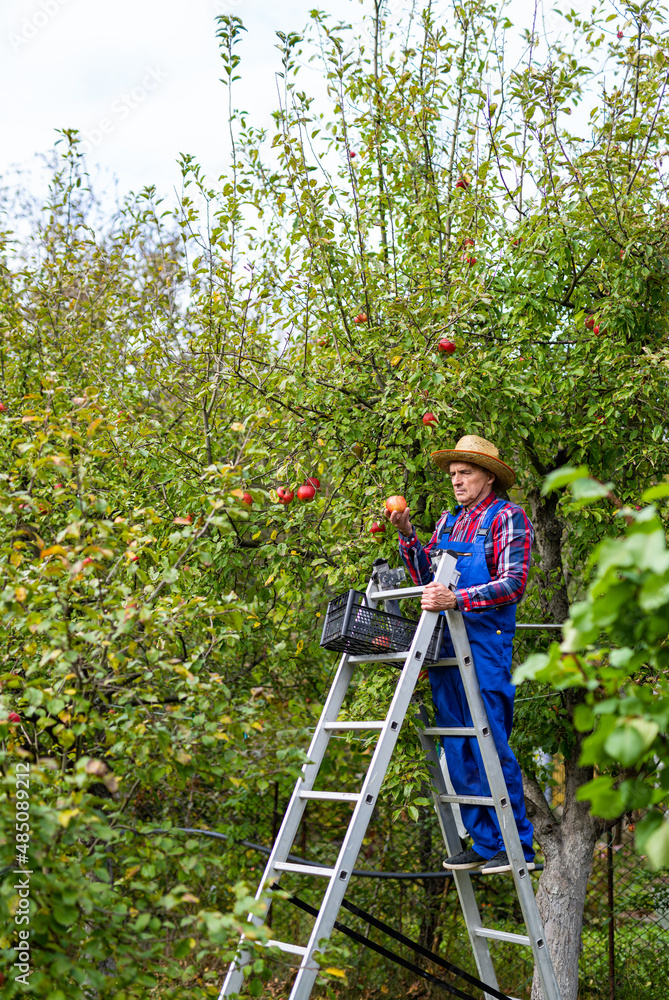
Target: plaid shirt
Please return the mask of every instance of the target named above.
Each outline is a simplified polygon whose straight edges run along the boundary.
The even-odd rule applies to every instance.
[[[459,611],[475,611],[494,606],[520,602],[525,590],[530,566],[530,557],[534,534],[533,527],[522,508],[506,501],[495,517],[484,543],[487,567],[491,578],[490,582],[455,591]],[[410,538],[399,534],[400,554],[415,584],[428,584],[433,576],[429,555],[438,540],[439,533],[448,516],[447,510],[439,517],[434,534],[427,545],[423,547],[414,531]],[[480,523],[488,507],[498,499],[493,492],[468,511],[462,510],[451,532],[450,540],[469,543],[473,542]]]

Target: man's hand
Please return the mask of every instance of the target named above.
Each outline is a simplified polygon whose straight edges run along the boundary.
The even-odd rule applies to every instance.
[[[408,506],[402,513],[396,511],[390,512],[386,509],[385,516],[390,522],[394,526],[404,535],[408,537],[413,533],[413,527],[410,520],[410,510]]]
[[[434,611],[457,609],[457,601],[455,593],[440,583],[433,582],[428,584],[423,592],[421,600],[421,610]]]

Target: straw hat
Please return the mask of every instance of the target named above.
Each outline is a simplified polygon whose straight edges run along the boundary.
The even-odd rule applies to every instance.
[[[454,449],[437,451],[430,453],[432,458],[439,468],[447,471],[451,462],[458,461],[467,462],[478,465],[494,473],[502,489],[509,489],[515,483],[515,473],[511,468],[499,459],[499,451],[492,442],[476,435],[466,435],[459,440]]]

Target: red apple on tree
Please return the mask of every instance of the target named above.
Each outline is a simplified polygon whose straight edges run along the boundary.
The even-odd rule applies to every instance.
[[[7,408],[6,407],[4,403],[0,402],[0,412],[5,412]]]
[[[455,187],[460,189],[465,190],[469,187],[469,181],[465,175],[459,178],[455,185]]]
[[[8,718],[7,716],[9,722],[15,724],[20,724],[21,721],[20,717],[16,712],[12,711],[13,712],[8,713]]]
[[[375,521],[372,525],[370,529],[370,533],[374,535],[381,533],[385,533],[386,529],[385,524],[380,524]]]
[[[362,310],[358,315],[355,316],[354,321],[357,324],[367,323],[368,319],[367,314]]]
[[[470,266],[472,266],[476,264],[477,260],[475,257],[471,256],[465,256],[465,262]]]
[[[432,412],[428,412],[423,415],[422,420],[423,424],[427,426],[434,426],[438,423],[438,419],[436,415]]]
[[[350,157],[350,159],[354,159],[356,155],[356,152],[354,151],[350,151],[349,155]]]
[[[279,487],[276,492],[279,503],[286,505],[292,502],[294,498],[294,492],[289,489],[284,489],[283,487]]]
[[[595,319],[594,315],[589,315],[586,320],[585,323],[586,328],[592,330],[595,326]]]
[[[393,495],[386,500],[385,505],[386,510],[390,513],[396,511],[401,514],[407,507],[406,499],[400,495]]]
[[[617,37],[619,40],[623,38],[624,36],[624,35],[623,31],[619,29],[617,32]]]
[[[244,492],[241,498],[241,502],[245,505],[250,508],[253,503],[253,498],[248,492]]]
[[[320,491],[321,485],[319,479],[315,477],[308,477],[305,482],[313,486],[315,490]]]
[[[439,339],[437,346],[437,350],[442,353],[449,355],[453,354],[456,349],[456,344],[452,341],[446,338]]]
[[[466,237],[463,241],[463,246],[465,247],[470,246],[474,246],[475,245],[475,241],[474,239],[470,237]]]
[[[312,502],[316,495],[316,489],[311,483],[305,482],[297,489],[297,499],[302,502]]]

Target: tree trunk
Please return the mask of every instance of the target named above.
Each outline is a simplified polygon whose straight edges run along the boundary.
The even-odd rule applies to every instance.
[[[569,607],[566,583],[563,570],[561,546],[563,523],[556,515],[556,508],[560,497],[556,492],[547,497],[542,497],[539,489],[531,489],[527,495],[532,511],[532,520],[535,530],[535,538],[541,558],[541,564],[538,572],[539,580],[538,586],[540,603],[544,617],[554,623],[562,623],[568,617]]]
[[[602,825],[589,814],[589,803],[576,801],[576,790],[592,776],[591,769],[579,767],[580,740],[565,764],[565,800],[561,820],[547,803],[536,780],[524,778],[527,810],[545,857],[545,867],[540,877],[536,897],[562,1000],[576,1000],[578,992],[578,968],[586,891],[593,861],[594,847]],[[531,994],[532,1000],[544,1000],[540,983],[535,970]]]

